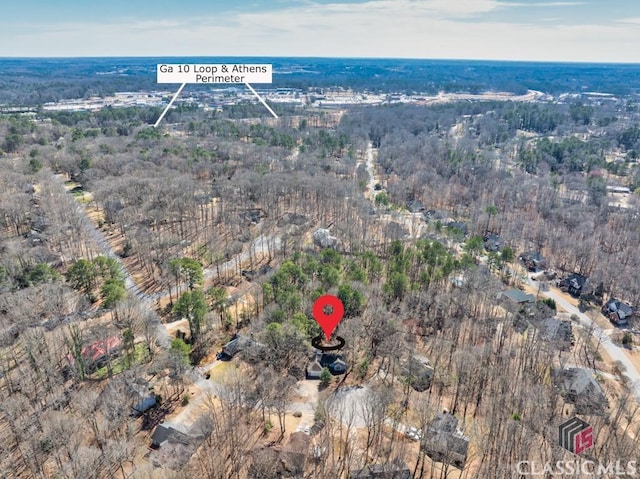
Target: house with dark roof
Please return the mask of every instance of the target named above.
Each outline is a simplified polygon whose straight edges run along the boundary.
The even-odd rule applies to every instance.
[[[449,464],[459,469],[463,469],[466,462],[470,440],[466,437],[458,426],[458,419],[447,412],[443,412],[435,417],[428,425],[426,429],[424,439],[421,444],[421,448],[429,457],[438,462]]]
[[[411,479],[411,471],[404,461],[402,461],[399,457],[389,463],[384,464],[366,465],[363,469],[350,471],[349,476],[352,479]]]
[[[250,478],[274,477],[283,478],[299,478],[303,477],[309,452],[311,441],[311,437],[307,434],[303,432],[295,432],[290,435],[289,440],[284,446],[268,447],[270,446],[260,446],[253,449],[250,453],[250,461],[248,473]]]
[[[338,375],[346,373],[347,365],[343,356],[338,354],[326,353],[322,353],[318,360],[320,365],[328,368],[332,375]]]
[[[603,305],[602,310],[603,314],[609,318],[611,322],[612,322],[618,326],[623,326],[628,324],[629,320],[635,313],[634,309],[627,304],[614,298],[612,298]]]
[[[419,200],[415,199],[413,200],[407,201],[406,205],[408,210],[412,213],[420,213],[425,211],[425,207],[423,203]]]
[[[152,443],[152,447],[157,448],[169,443],[175,443],[188,444],[193,440],[190,436],[178,430],[172,426],[166,423],[161,423],[156,428],[151,438]]]
[[[347,369],[347,365],[345,361],[341,359],[337,359],[327,366],[328,367],[330,372],[334,375],[338,375],[345,374]]]
[[[502,240],[500,236],[496,234],[492,233],[487,233],[483,238],[484,243],[484,247],[487,252],[497,252],[501,250],[502,246]]]
[[[434,370],[426,358],[415,356],[409,356],[402,366],[402,375],[413,389],[419,392],[423,392],[430,388],[434,372]]]
[[[241,275],[248,281],[252,281],[259,277],[267,274],[273,270],[272,266],[267,265],[263,265],[257,270],[242,270]]]
[[[576,297],[580,296],[584,291],[587,281],[586,277],[577,273],[573,273],[560,282],[560,288],[562,292],[567,292]]]
[[[325,366],[333,376],[338,375],[345,374],[347,369],[347,365],[343,356],[338,354],[326,353],[317,353],[314,359],[311,360],[306,369],[306,375],[307,379],[319,379]]]
[[[466,236],[468,232],[468,227],[466,223],[462,221],[449,221],[446,225],[447,228],[451,231],[463,236]]]
[[[166,470],[181,471],[193,456],[202,440],[204,436],[203,431],[202,422],[199,418],[195,424],[191,426],[187,432],[179,429],[179,425],[170,424],[166,422],[159,424],[155,429],[152,435],[149,453],[147,457],[148,462],[155,467],[161,467]]]
[[[547,267],[547,263],[545,259],[540,252],[527,252],[522,254],[519,258],[525,267],[531,272],[539,272],[545,270]]]
[[[604,415],[608,406],[608,402],[601,387],[590,370],[582,368],[568,368],[554,372],[554,381],[556,386],[567,403],[573,404],[577,414],[596,415]]]

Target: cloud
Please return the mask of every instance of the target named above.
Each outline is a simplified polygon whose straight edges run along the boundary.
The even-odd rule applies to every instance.
[[[292,7],[260,12],[229,13],[214,17],[178,18],[171,21],[139,20],[130,19],[119,23],[66,23],[63,29],[51,29],[43,26],[0,34],[0,56],[127,56],[312,56],[488,59],[635,62],[640,61],[640,52],[627,47],[640,42],[640,31],[633,22],[584,25],[564,25],[560,22],[513,22],[483,19],[484,14],[500,10],[525,6],[492,0],[373,0],[363,3],[341,3],[321,4],[310,2]],[[557,5],[575,2],[543,2]]]
[[[555,2],[550,2],[528,3],[516,3],[510,2],[512,3],[507,2],[503,3],[504,6],[515,7],[528,7],[526,8],[533,7],[556,7],[577,6],[584,5],[584,2],[560,1]]]
[[[619,23],[636,25],[640,25],[640,17],[630,17],[628,18],[618,19],[617,22]]]

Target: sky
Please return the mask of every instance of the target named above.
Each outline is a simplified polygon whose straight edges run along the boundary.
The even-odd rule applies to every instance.
[[[263,56],[425,58],[601,62],[640,62],[640,0],[249,0],[19,0],[3,2],[0,24],[0,57],[139,56]]]

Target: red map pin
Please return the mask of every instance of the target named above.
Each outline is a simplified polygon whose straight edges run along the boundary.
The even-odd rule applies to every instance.
[[[344,312],[344,305],[338,297],[331,295],[322,295],[313,303],[312,313],[314,318],[323,331],[327,340],[328,341],[336,328],[343,318]],[[329,313],[325,312],[326,306],[333,310]]]

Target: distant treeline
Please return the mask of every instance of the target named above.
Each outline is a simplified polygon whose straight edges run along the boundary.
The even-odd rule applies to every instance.
[[[0,59],[0,104],[15,105],[37,105],[57,100],[112,94],[117,91],[134,91],[159,89],[156,80],[156,65],[163,62],[180,63],[270,63],[274,65],[273,88],[322,88],[338,86],[372,92],[392,92],[434,94],[440,91],[476,93],[489,90],[510,92],[521,94],[530,89],[552,94],[595,91],[621,95],[640,93],[640,65],[513,62],[432,60],[269,58],[92,58],[30,59]],[[210,89],[210,86],[190,85],[195,89]],[[161,89],[170,89],[171,85],[160,85]]]

